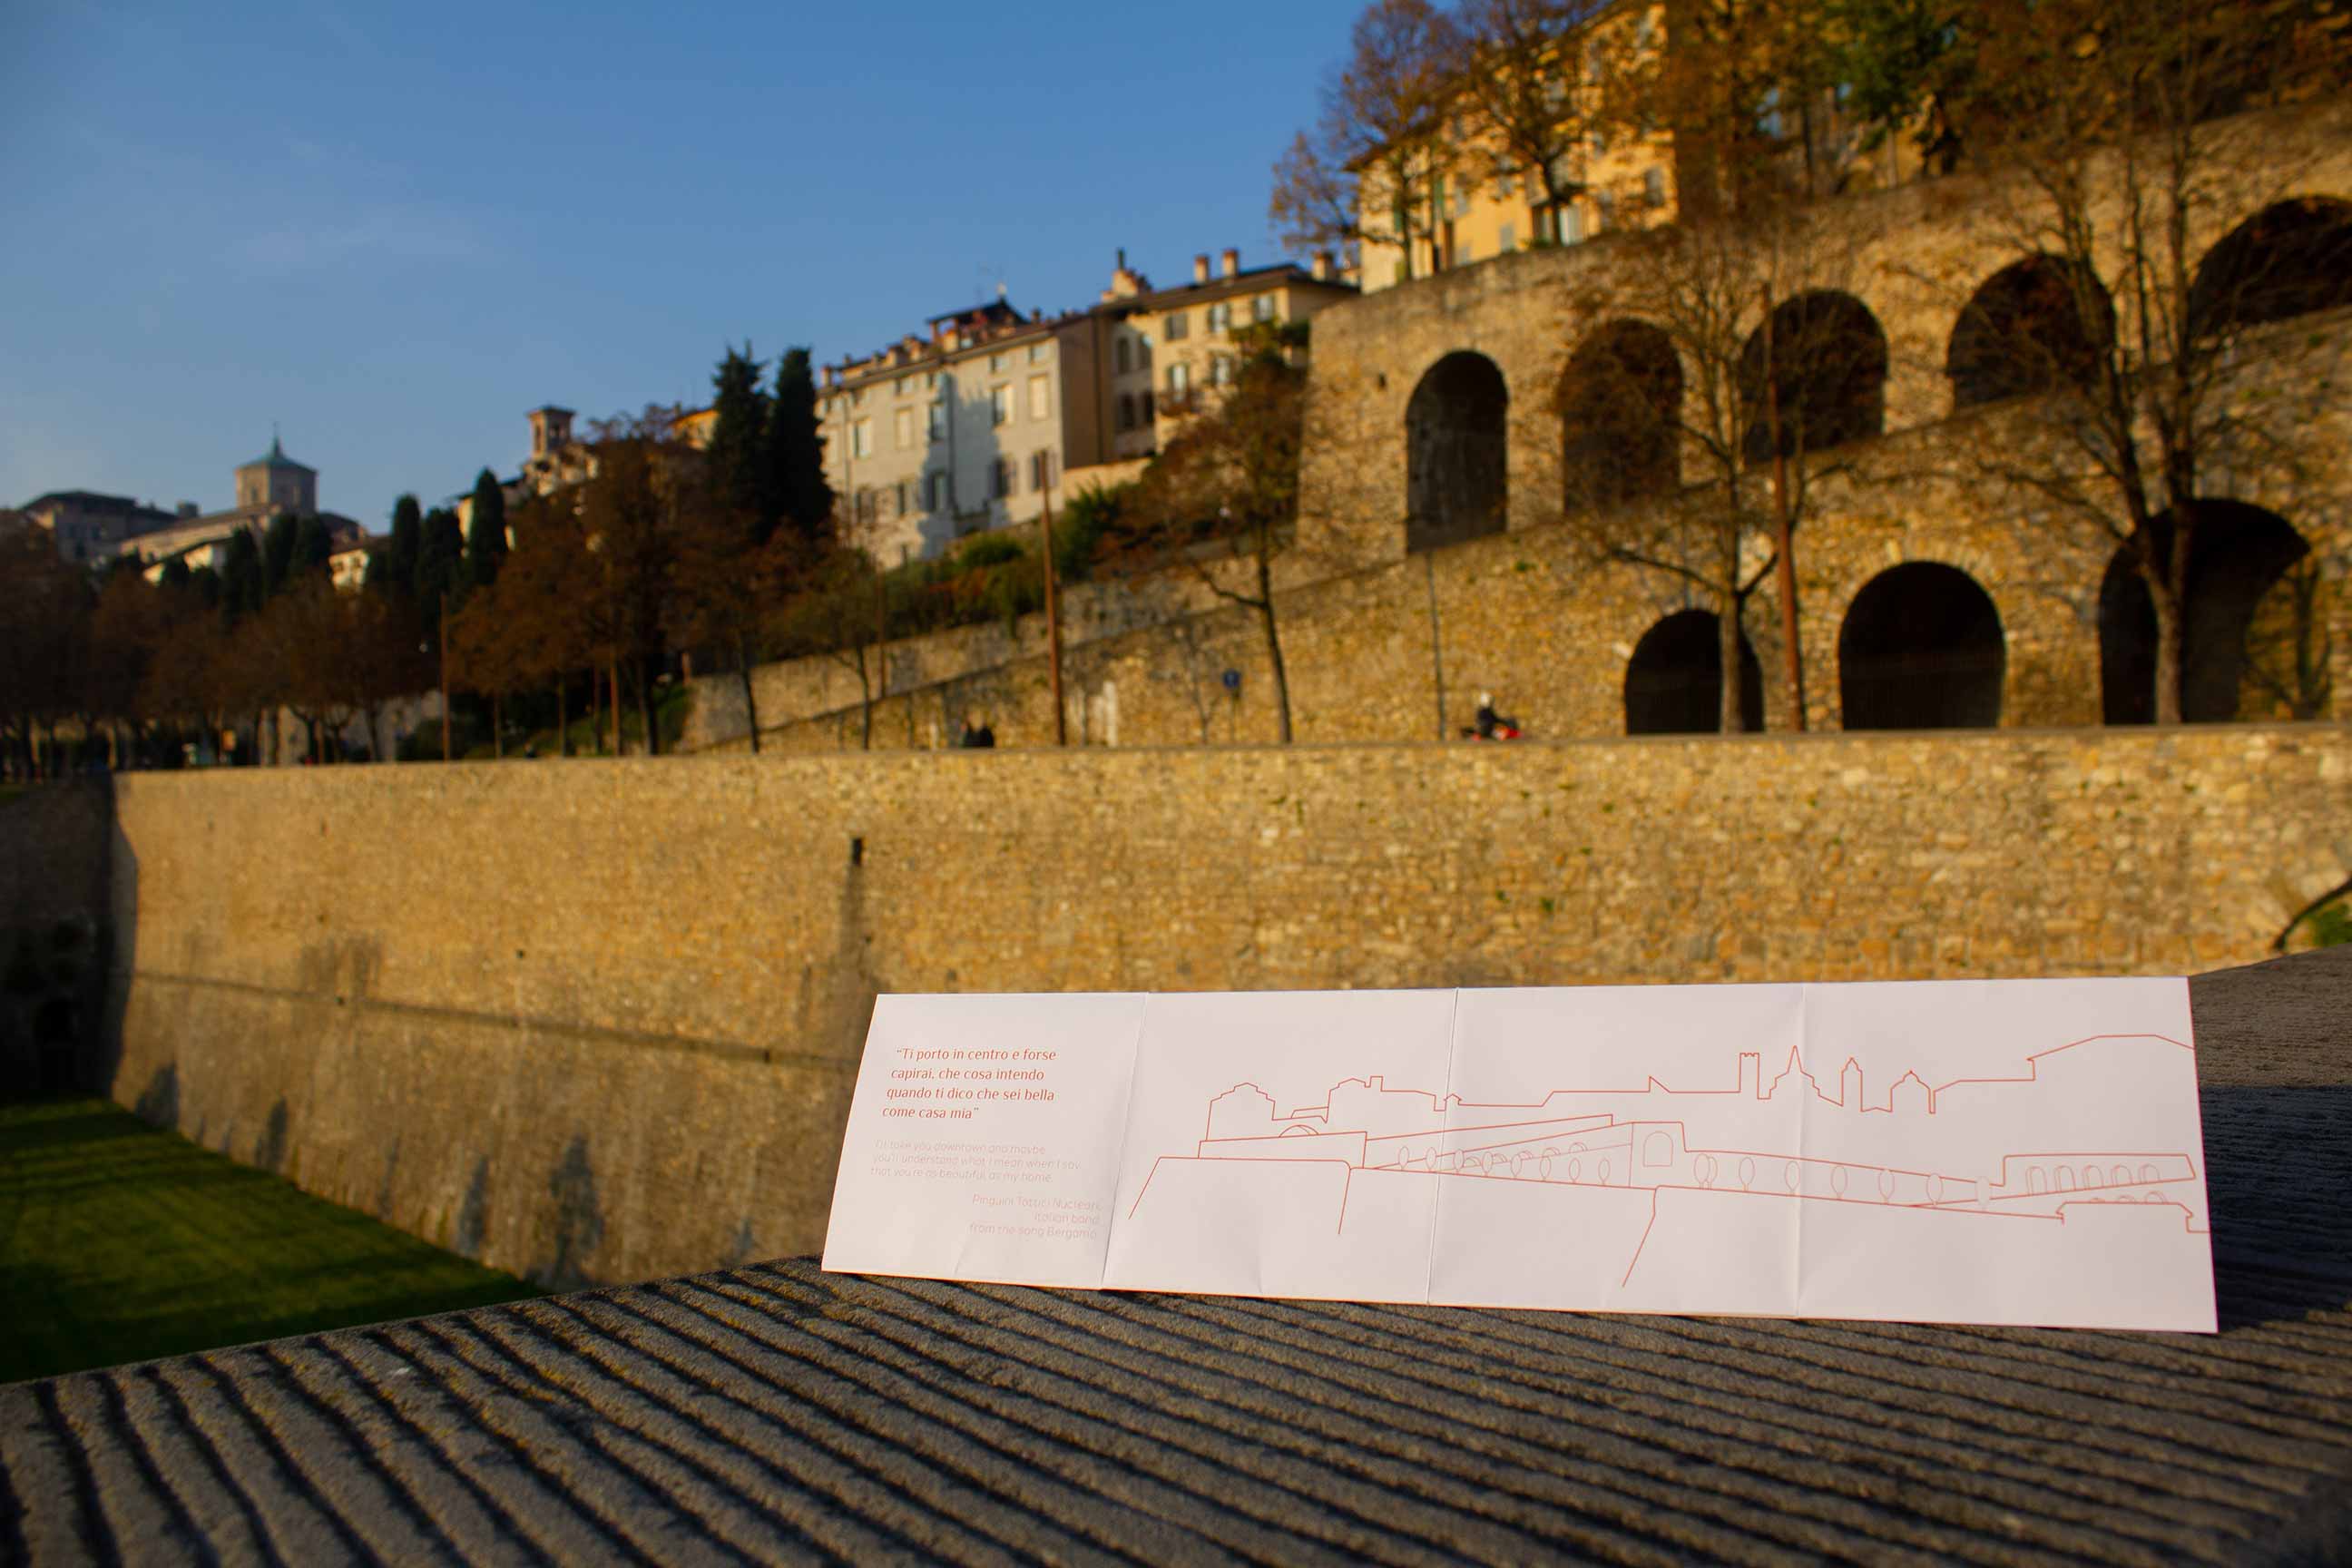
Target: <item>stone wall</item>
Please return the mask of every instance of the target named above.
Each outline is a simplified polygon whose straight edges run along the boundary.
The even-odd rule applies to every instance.
[[[0,1098],[72,1088],[79,1076],[79,1048],[100,1034],[109,955],[109,868],[112,830],[109,787],[102,780],[36,785],[0,801]]]
[[[1622,734],[1627,663],[1641,637],[1669,614],[1708,606],[1685,582],[1657,571],[1598,564],[1562,501],[1564,433],[1555,396],[1576,345],[1643,293],[1637,250],[1621,237],[1499,258],[1335,306],[1317,317],[1298,537],[1282,558],[1281,610],[1297,731],[1304,739],[1415,741],[1460,729],[1485,688],[1542,736]],[[1811,287],[1835,287],[1866,304],[1888,338],[1885,434],[1817,456],[1796,544],[1799,647],[1810,728],[1842,724],[1840,637],[1858,595],[1891,566],[1928,562],[1965,572],[1997,609],[2003,658],[1998,723],[2031,727],[2100,721],[2100,590],[2116,546],[2096,526],[1999,476],[2024,452],[2053,474],[2082,458],[2049,398],[1957,409],[1945,366],[1954,324],[1978,286],[2018,256],[2031,203],[1999,181],[1971,174],[1824,205],[1814,211]],[[1073,736],[1129,744],[1275,738],[1276,721],[1263,632],[1177,573],[1137,590],[1096,584],[1072,595],[1066,688]],[[2250,336],[2218,401],[2233,401],[2282,445],[2207,476],[2208,493],[2264,507],[2301,534],[2317,568],[2333,717],[2352,715],[2352,311],[2284,321]],[[1507,390],[1507,531],[1405,559],[1407,406],[1431,367],[1461,351],[1486,356]],[[1041,616],[1010,635],[989,626],[899,645],[873,742],[920,746],[951,739],[961,712],[984,708],[1003,744],[1039,743],[1054,735]],[[2217,127],[2242,177],[2200,207],[2190,247],[2200,252],[2267,203],[2292,195],[2352,195],[2352,112],[2336,104]],[[787,748],[856,746],[866,737],[854,678],[843,665],[804,661],[762,673],[761,718]],[[1764,721],[1788,729],[1780,606],[1769,582],[1749,603],[1744,626],[1763,671]],[[703,689],[692,744],[724,744],[742,733],[741,702],[730,685]],[[1226,668],[1243,677],[1238,701],[1217,683]],[[1657,507],[1714,505],[1700,490]]]
[[[116,1098],[209,1145],[488,1262],[556,1281],[636,1279],[816,1247],[823,1236],[841,1118],[877,991],[1273,988],[2183,972],[2259,957],[2290,913],[2352,865],[2352,728],[2334,724],[2151,731],[1653,740],[1502,746],[1328,746],[739,757],[127,775],[118,781],[111,867],[119,1031],[98,1068]]]

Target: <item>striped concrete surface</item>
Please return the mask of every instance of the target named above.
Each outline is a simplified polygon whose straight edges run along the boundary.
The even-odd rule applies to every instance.
[[[2209,1337],[1551,1314],[1062,1292],[826,1277],[806,1259],[211,1353],[0,1389],[0,1561],[68,1562],[1192,1562],[2319,1563],[2352,1555],[2352,948],[2202,977],[2195,987],[2223,1333]]]

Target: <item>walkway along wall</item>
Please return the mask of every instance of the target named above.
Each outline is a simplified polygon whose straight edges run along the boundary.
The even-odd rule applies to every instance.
[[[852,1074],[877,991],[1276,988],[2180,972],[2256,958],[2290,912],[2352,864],[2352,726],[2320,725],[2158,731],[1662,740],[1556,744],[896,753],[130,774],[114,785],[111,1025],[96,1072],[117,1100],[207,1144],[485,1261],[555,1282],[639,1279],[819,1245]]]

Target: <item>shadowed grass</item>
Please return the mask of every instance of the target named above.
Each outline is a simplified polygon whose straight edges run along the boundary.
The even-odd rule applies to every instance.
[[[271,1338],[484,1305],[540,1293],[521,1279],[472,1263],[145,1123],[105,1100],[65,1100],[0,1107],[0,1383]]]

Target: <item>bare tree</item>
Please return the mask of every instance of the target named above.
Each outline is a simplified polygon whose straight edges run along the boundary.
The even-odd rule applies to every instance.
[[[1404,279],[1413,276],[1413,243],[1435,234],[1434,195],[1451,161],[1444,126],[1460,65],[1460,39],[1450,16],[1424,0],[1373,0],[1352,26],[1349,61],[1328,79],[1321,91],[1320,115],[1314,132],[1301,132],[1275,166],[1268,216],[1287,243],[1303,249],[1327,244],[1358,251],[1365,245],[1401,248]]]
[[[1294,739],[1289,688],[1276,608],[1272,560],[1290,537],[1297,516],[1306,376],[1268,333],[1250,350],[1222,405],[1196,417],[1174,437],[1143,476],[1129,509],[1140,526],[1111,552],[1113,566],[1133,573],[1162,569],[1171,557],[1183,563],[1213,595],[1256,616],[1264,639],[1276,698],[1279,740],[1286,744]]]
[[[1584,151],[1597,132],[1607,134],[1617,118],[1597,73],[1581,70],[1582,50],[1601,47],[1591,32],[1592,22],[1610,8],[1605,0],[1464,0],[1457,17],[1465,58],[1460,89],[1471,145],[1465,154],[1486,177],[1500,186],[1525,182],[1539,237],[1561,238],[1559,214],[1587,189],[1580,172]]]
[[[2008,293],[1980,293],[1953,345],[1953,376],[1984,378],[1988,393],[2046,391],[2051,446],[1985,442],[1980,465],[2123,553],[2147,591],[2155,623],[2152,714],[2158,723],[2180,721],[2191,566],[2214,504],[2209,489],[2230,473],[2294,466],[2293,399],[2263,395],[2242,373],[2266,356],[2259,337],[2271,321],[2319,305],[2352,302],[2352,223],[2325,210],[2283,213],[2276,230],[2203,257],[2218,214],[2265,205],[2258,128],[2232,116],[2264,100],[2294,96],[2313,70],[2340,77],[2345,51],[2327,29],[2305,26],[2310,6],[2289,4],[2213,5],[2196,0],[1976,0],[1978,136],[2011,194],[2003,218],[2016,256]]]
[[[1781,541],[1803,520],[1813,488],[1834,465],[1818,455],[1880,427],[1887,350],[1869,312],[1833,285],[1843,274],[1837,258],[1799,218],[1778,214],[1696,222],[1633,237],[1622,278],[1577,301],[1579,316],[1591,324],[1570,355],[1553,409],[1563,436],[1562,518],[1588,558],[1663,574],[1712,606],[1717,616],[1722,684],[1718,724],[1724,733],[1743,730],[1738,680],[1747,604],[1769,578],[1780,578],[1785,637],[1794,647],[1793,574]],[[1793,714],[1803,712],[1792,659],[1789,698]]]

